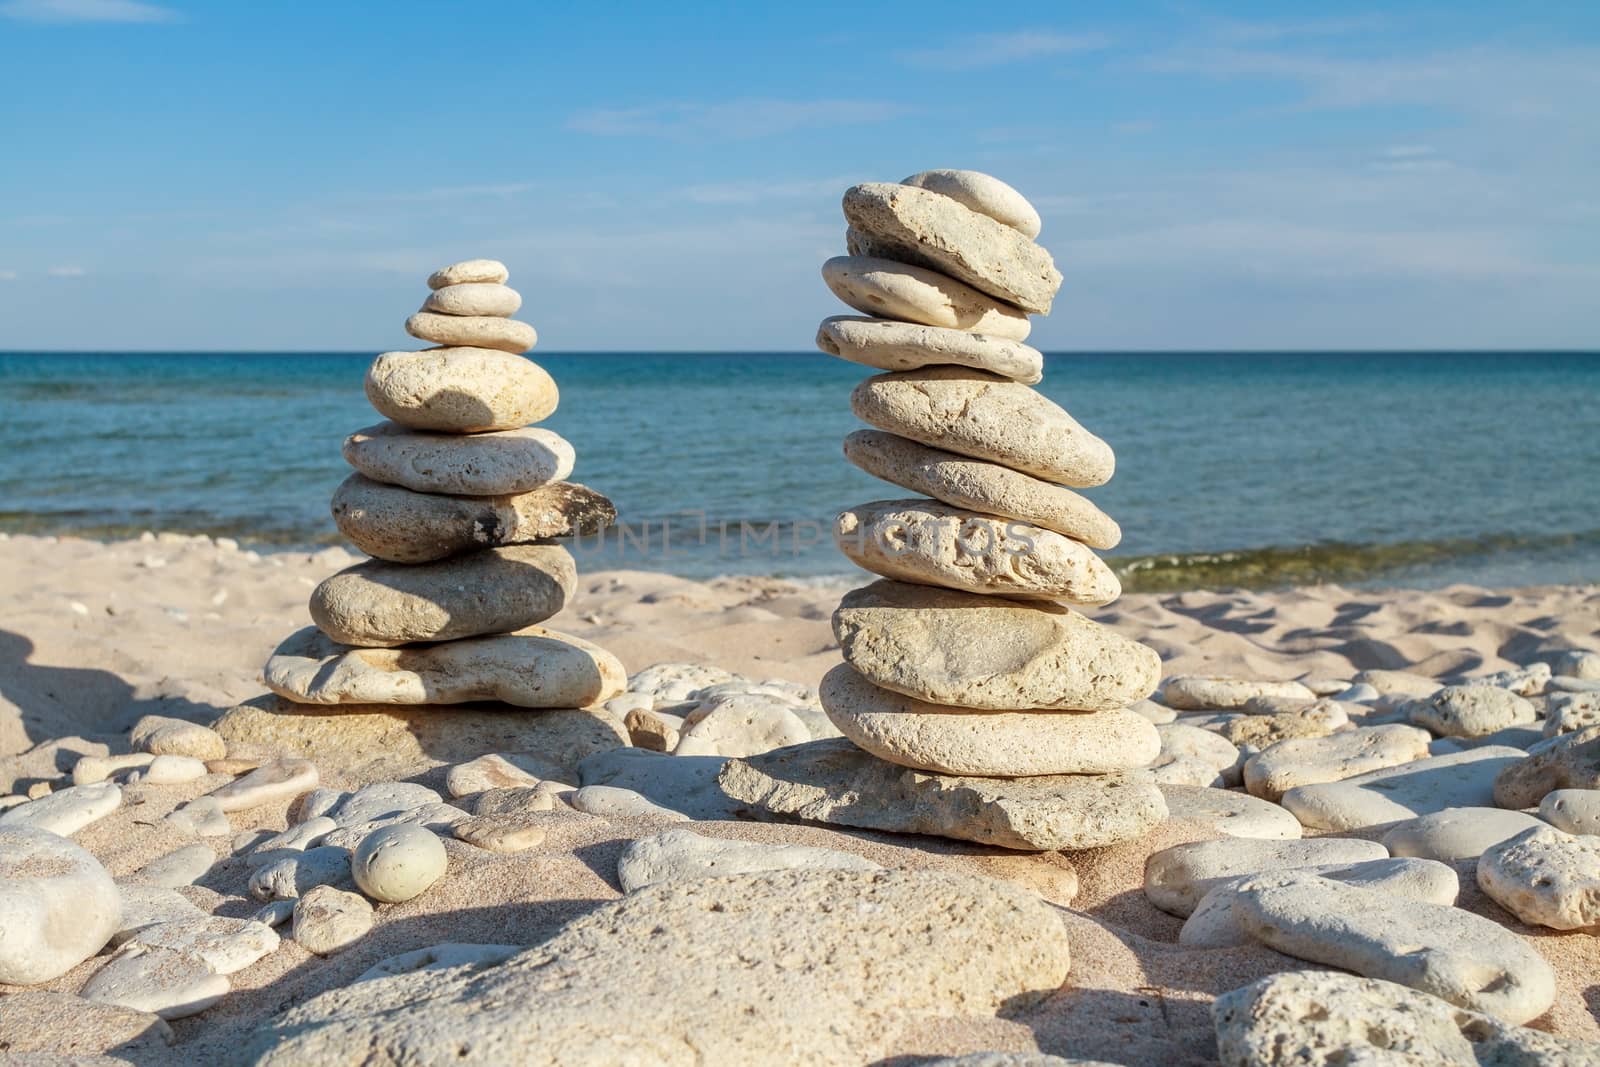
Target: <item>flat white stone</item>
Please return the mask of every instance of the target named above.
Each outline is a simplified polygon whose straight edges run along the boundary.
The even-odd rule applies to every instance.
[[[121,906],[121,918],[118,929],[107,942],[113,947],[121,945],[141,928],[183,919],[202,918],[207,914],[178,892],[170,888],[121,882],[116,886]]]
[[[1533,828],[1545,825],[1540,819],[1522,812],[1490,807],[1463,807],[1445,809],[1398,823],[1383,836],[1383,843],[1393,855],[1425,858],[1443,861],[1476,859],[1488,849]]]
[[[859,364],[889,371],[912,370],[934,365],[958,365],[988,371],[1025,384],[1034,384],[1042,379],[1043,356],[1038,350],[1018,342],[955,329],[855,316],[835,316],[822,321],[816,340],[819,350]]]
[[[155,757],[148,753],[134,753],[120,756],[84,756],[79,758],[73,766],[72,777],[74,785],[84,785],[107,781],[113,774],[126,769],[142,767],[151,763]]]
[[[1491,846],[1484,851],[1476,869],[1477,883],[1489,896],[1526,923],[1562,930],[1586,929],[1600,924],[1600,837],[1570,834],[1553,827],[1540,825]]]
[[[462,797],[492,789],[519,787],[533,788],[541,781],[540,777],[517,766],[510,757],[494,753],[489,753],[468,762],[451,767],[447,773],[446,787],[451,797]]]
[[[1600,789],[1559,789],[1546,794],[1539,804],[1539,816],[1557,828],[1571,834],[1600,835]]]
[[[226,755],[226,745],[222,738],[206,726],[180,719],[147,714],[138,721],[130,733],[130,744],[135,748],[151,754],[187,756],[203,760],[223,759]]]
[[[427,279],[428,289],[433,290],[466,283],[504,284],[510,275],[505,263],[493,259],[474,258],[453,263],[434,272]]]
[[[532,349],[537,344],[537,332],[526,322],[493,316],[458,316],[419,311],[405,321],[405,330],[414,337],[448,347],[470,347],[519,354]]]
[[[1242,877],[1287,869],[1317,866],[1336,867],[1389,857],[1383,845],[1366,840],[1329,838],[1292,840],[1226,838],[1180,844],[1151,854],[1145,862],[1144,893],[1153,905],[1176,916],[1188,916],[1205,895],[1222,883]]]
[[[530,427],[466,434],[421,431],[389,421],[365,428],[345,438],[342,455],[351,466],[368,478],[418,491],[470,495],[499,495],[525,492],[571,475],[576,455],[570,443],[549,429]]]
[[[777,845],[706,837],[689,830],[671,830],[629,843],[619,860],[618,877],[625,893],[659,882],[690,880],[786,869],[824,870],[828,869],[881,870],[881,864],[841,850],[795,845]]]
[[[408,352],[386,352],[377,357],[366,374],[365,391],[370,404],[385,418],[415,430],[467,433],[516,429],[544,420],[557,409],[560,391],[551,376],[537,363],[494,347],[463,346]]]
[[[318,885],[302,895],[295,905],[292,930],[294,939],[309,951],[322,956],[332,955],[349,947],[369,932],[374,923],[374,909],[368,901],[356,893],[343,891],[328,885]]]
[[[1293,787],[1282,794],[1281,803],[1308,829],[1349,830],[1401,821],[1453,807],[1495,807],[1494,782],[1499,771],[1524,757],[1520,750],[1499,746],[1486,746],[1462,752],[1428,758],[1351,777],[1342,781]]]
[[[1437,861],[1406,857],[1372,859],[1344,865],[1318,864],[1296,869],[1335,881],[1407,899],[1445,906],[1453,905],[1459,893],[1459,879],[1453,867]],[[1257,876],[1253,874],[1226,879],[1212,886],[1196,905],[1179,934],[1179,943],[1188,947],[1221,948],[1249,945],[1255,943],[1233,913],[1240,887]]]
[[[1233,912],[1250,936],[1285,954],[1410,986],[1455,1004],[1519,1024],[1541,1015],[1555,1000],[1555,975],[1550,965],[1526,941],[1493,921],[1458,908],[1408,900],[1301,872],[1254,877],[1239,888]]]
[[[1221,777],[1225,785],[1239,785],[1244,756],[1238,747],[1217,733],[1179,722],[1157,725],[1156,729],[1161,741],[1161,752],[1150,767],[1156,769],[1180,759],[1199,763],[1212,768],[1216,775]]]
[[[64,837],[33,827],[0,828],[0,984],[33,985],[57,978],[101,949],[121,925],[121,897],[109,874],[90,853]]]
[[[474,971],[497,965],[524,950],[524,946],[489,944],[443,943],[389,957],[374,965],[355,979],[356,983],[424,971],[443,971],[458,968],[469,968]]]
[[[1292,738],[1274,743],[1248,759],[1243,766],[1243,782],[1251,794],[1276,802],[1286,791],[1299,786],[1341,781],[1374,771],[1410,763],[1428,756],[1431,737],[1425,730],[1402,724],[1373,725],[1315,738]]]
[[[144,927],[133,934],[129,943],[168,949],[193,955],[201,959],[217,974],[225,975],[237,972],[276,950],[280,939],[267,924],[251,920],[204,915],[173,920]]]
[[[1020,310],[948,276],[924,268],[885,259],[862,256],[833,257],[823,264],[822,276],[831,291],[846,304],[866,315],[988,335],[1004,340],[1025,341],[1031,329],[1026,315]]]
[[[179,755],[164,754],[156,756],[143,770],[136,772],[130,780],[147,785],[163,785],[180,784],[199,779],[209,773],[205,761],[194,757]]]
[[[326,835],[338,826],[334,820],[326,816],[314,816],[260,842],[245,858],[247,863],[254,867],[286,858],[288,853],[302,852],[319,844]]]
[[[509,317],[519,310],[522,302],[520,294],[502,283],[461,282],[432,290],[419,310],[423,312],[460,316],[480,316]]]
[[[1161,785],[1161,792],[1166,802],[1170,821],[1197,821],[1228,837],[1285,840],[1301,838],[1301,824],[1291,815],[1278,806],[1240,792],[1230,790],[1176,785]]]
[[[688,821],[689,817],[680,812],[666,808],[652,802],[644,796],[629,789],[606,785],[586,785],[575,791],[570,797],[572,806],[579,811],[607,818],[650,818],[671,821]]]
[[[212,796],[202,796],[176,809],[168,815],[165,821],[186,832],[208,837],[224,836],[233,833],[232,826],[223,810],[220,802]]]
[[[127,880],[139,884],[168,888],[192,884],[209,871],[216,862],[216,853],[208,846],[202,843],[194,843],[179,848],[149,862]]]
[[[317,768],[309,760],[286,758],[270,761],[214,791],[209,796],[226,812],[246,810],[272,803],[288,801],[316,787],[319,779]]]
[[[214,972],[204,960],[191,953],[135,943],[126,945],[110,958],[107,964],[89,978],[80,993],[85,999],[152,1013],[168,1021],[195,1015],[214,1005],[228,993],[231,987],[227,978]]]
[[[353,886],[349,851],[341,847],[324,845],[307,849],[298,855],[289,856],[259,868],[250,877],[248,887],[252,895],[261,900],[288,899],[299,897],[319,885]]]
[[[1280,696],[1313,701],[1317,695],[1301,682],[1292,680],[1272,681],[1209,676],[1186,675],[1169,678],[1162,688],[1162,700],[1170,707],[1181,710],[1222,710],[1243,709],[1251,699],[1263,696]]]
[[[919,187],[953,199],[970,209],[1016,230],[1029,239],[1037,238],[1042,228],[1042,222],[1037,211],[1016,189],[999,179],[979,171],[954,169],[933,169],[920,172],[903,179],[902,184]]]
[[[0,813],[0,829],[32,828],[60,835],[69,836],[115,811],[121,803],[121,788],[108,781],[62,789]]]
[[[379,902],[393,903],[409,900],[423,893],[444,875],[448,862],[447,854],[438,836],[425,827],[412,823],[401,823],[378,829],[364,838],[352,853],[350,864],[355,883],[366,894]]]

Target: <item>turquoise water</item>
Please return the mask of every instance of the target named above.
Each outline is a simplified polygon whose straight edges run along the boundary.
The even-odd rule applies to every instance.
[[[1117,450],[1117,477],[1089,495],[1120,521],[1126,540],[1112,555],[1133,587],[1268,586],[1317,580],[1429,586],[1460,580],[1496,585],[1600,580],[1600,354],[1499,353],[1253,354],[1051,355],[1041,389]],[[0,529],[113,537],[149,529],[195,531],[287,546],[335,541],[326,500],[347,471],[338,451],[344,433],[376,421],[361,389],[370,354],[4,354],[0,363]],[[612,496],[632,536],[583,546],[582,566],[635,566],[697,576],[725,573],[844,574],[849,568],[821,533],[839,506],[908,494],[867,477],[843,460],[838,442],[859,425],[848,410],[848,390],[868,371],[818,353],[536,355],[562,387],[561,409],[545,423],[575,443],[579,458],[574,477]]]

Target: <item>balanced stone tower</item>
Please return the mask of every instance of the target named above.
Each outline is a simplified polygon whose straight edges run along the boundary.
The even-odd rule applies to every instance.
[[[1161,742],[1152,722],[1127,708],[1152,692],[1160,679],[1159,655],[1072,610],[1108,604],[1121,594],[1117,577],[1092,549],[1115,547],[1121,536],[1118,524],[1074,490],[1107,483],[1115,468],[1112,449],[1031,386],[1042,380],[1043,356],[1026,344],[1030,314],[1046,314],[1063,279],[1037,237],[1040,217],[1020,193],[993,177],[970,171],[934,170],[893,183],[868,183],[849,188],[843,200],[849,254],[825,262],[822,277],[838,298],[865,315],[825,319],[816,342],[827,353],[886,372],[861,381],[850,396],[854,414],[873,427],[847,436],[844,455],[867,473],[922,496],[861,504],[838,515],[834,538],[846,557],[884,579],[845,595],[832,623],[845,660],[820,686],[822,706],[849,743],[829,740],[740,761],[721,776],[726,791],[762,810],[882,829],[934,833],[1023,849],[1091,848],[1142,835],[1166,817],[1165,802],[1144,767],[1157,757]]]
[[[332,515],[343,536],[374,558],[337,573],[314,588],[309,606],[314,625],[289,636],[274,652],[263,671],[270,690],[300,705],[413,706],[489,701],[516,708],[585,708],[623,691],[626,674],[618,658],[593,644],[536,625],[561,611],[573,594],[577,572],[571,553],[552,539],[599,532],[615,520],[615,508],[602,494],[566,480],[576,462],[573,446],[550,430],[532,427],[556,410],[559,390],[548,373],[521,355],[537,341],[533,327],[510,318],[522,304],[503,264],[482,259],[453,264],[429,276],[430,296],[405,325],[408,333],[443,347],[380,354],[368,370],[365,395],[386,421],[352,433],[342,454],[355,471],[332,496]]]

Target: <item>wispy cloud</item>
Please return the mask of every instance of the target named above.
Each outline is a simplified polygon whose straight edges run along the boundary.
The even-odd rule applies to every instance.
[[[1387,16],[1375,14],[1325,18],[1270,20],[1244,20],[1224,19],[1212,20],[1213,33],[1217,38],[1241,44],[1280,41],[1298,38],[1347,36],[1373,32],[1389,28],[1393,20]]]
[[[382,199],[404,202],[431,202],[487,198],[508,198],[532,191],[537,185],[532,182],[513,182],[496,184],[481,184],[439,188],[390,194]]]
[[[0,270],[0,282],[13,282],[17,280],[19,276],[17,271],[12,270]]]
[[[178,12],[170,8],[132,0],[10,0],[0,4],[0,17],[24,21],[47,23],[157,23],[178,21],[182,18]]]
[[[767,181],[755,180],[735,182],[696,184],[677,191],[676,197],[698,204],[715,205],[744,204],[796,199],[819,198],[837,199],[844,189],[862,180],[859,176],[853,178],[836,176],[827,178],[787,181]]]
[[[82,266],[57,266],[48,268],[46,272],[48,276],[56,278],[71,279],[83,277],[88,273]]]
[[[796,100],[752,98],[711,104],[682,102],[668,102],[633,108],[587,110],[573,115],[566,124],[569,129],[601,136],[648,136],[672,138],[752,138],[803,129],[885,121],[907,113],[904,106],[884,101],[846,99]]]
[[[900,52],[899,58],[910,66],[956,71],[973,70],[1106,48],[1111,43],[1105,35],[1097,33],[1070,34],[1039,30],[1025,30],[1013,32],[970,35],[948,46]]]

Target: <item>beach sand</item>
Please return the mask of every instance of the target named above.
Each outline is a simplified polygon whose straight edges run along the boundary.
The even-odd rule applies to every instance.
[[[126,751],[128,728],[143,714],[160,713],[205,722],[264,692],[259,669],[281,638],[309,622],[305,599],[316,582],[358,558],[340,549],[260,554],[210,539],[166,535],[110,544],[63,538],[12,536],[0,542],[0,793],[20,792],[43,780],[59,787],[78,754]],[[822,845],[860,853],[887,865],[960,871],[1017,881],[1064,907],[1073,958],[1069,984],[1042,1003],[1003,1017],[918,1019],[892,1040],[884,1055],[904,1057],[1001,1048],[1167,1065],[1216,1062],[1209,999],[1268,973],[1310,966],[1264,949],[1192,950],[1176,946],[1178,921],[1152,908],[1141,893],[1143,858],[1155,849],[1209,835],[1194,824],[1172,823],[1143,841],[1090,853],[1029,855],[939,840],[783,824],[700,822],[694,829],[707,835]],[[1216,674],[1252,678],[1346,678],[1366,668],[1403,668],[1436,677],[1497,671],[1564,649],[1600,649],[1600,587],[1362,591],[1322,586],[1265,593],[1209,592],[1128,596],[1093,617],[1159,651],[1167,674]],[[216,1062],[264,1019],[323,990],[347,983],[386,956],[444,941],[534,943],[619,892],[614,862],[626,842],[664,828],[652,819],[603,819],[569,810],[549,814],[550,839],[530,853],[500,857],[447,840],[451,873],[421,898],[380,908],[378,928],[348,951],[323,961],[286,938],[279,950],[232,977],[234,991],[217,1008],[173,1023],[179,1048],[131,1043],[114,1053],[136,1062]],[[582,575],[574,603],[549,625],[605,645],[633,672],[660,661],[702,661],[758,679],[777,678],[813,685],[840,660],[828,620],[843,588],[750,577],[694,582],[657,572],[616,571]],[[1468,876],[1459,903],[1521,932],[1555,967],[1562,983],[1554,1008],[1532,1025],[1576,1037],[1599,1039],[1600,943],[1590,935],[1524,928],[1481,894]],[[187,784],[143,791],[147,803],[125,807],[75,836],[117,875],[126,874],[187,840],[159,820],[171,807],[223,784],[212,775]],[[221,838],[219,864],[185,895],[220,914],[249,916],[257,903],[238,896],[248,869]],[[286,807],[270,805],[233,815],[235,830],[286,827]],[[104,957],[86,962],[45,988],[74,992]],[[67,1050],[70,1035],[33,1035],[40,1049]]]

